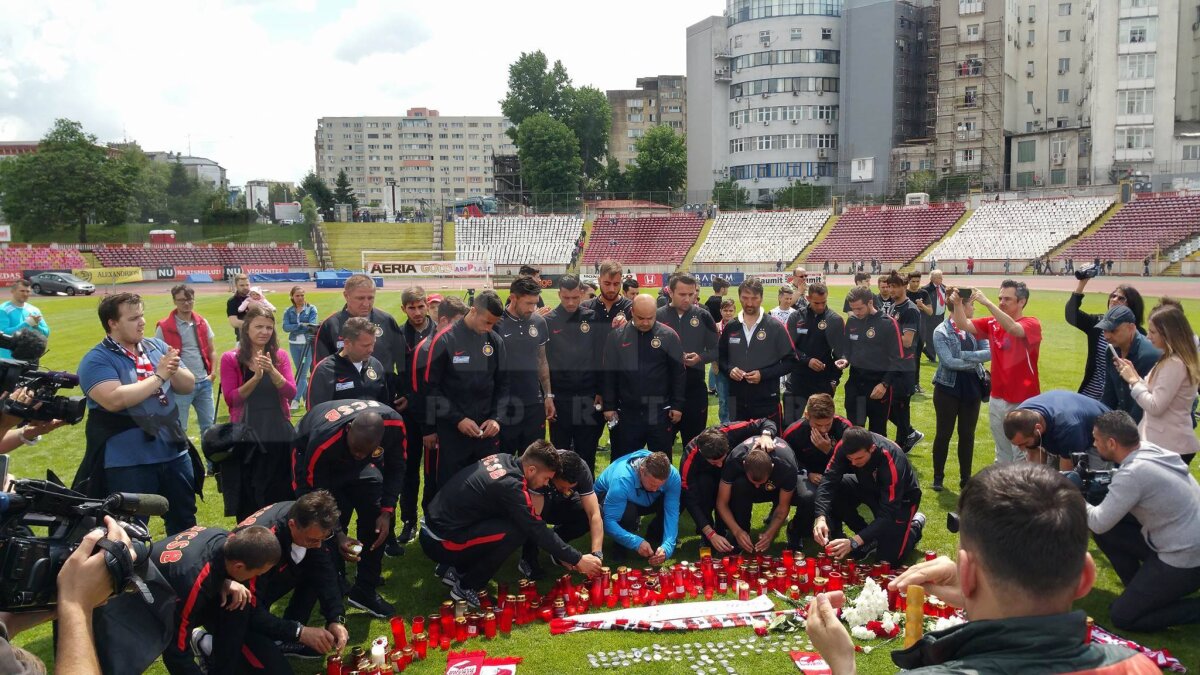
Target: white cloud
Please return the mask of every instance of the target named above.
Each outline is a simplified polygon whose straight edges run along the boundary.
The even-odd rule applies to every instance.
[[[313,138],[319,116],[402,113],[410,107],[431,107],[445,114],[496,114],[505,91],[508,65],[523,51],[543,50],[551,60],[561,59],[577,85],[590,84],[602,89],[632,88],[637,76],[684,73],[686,26],[722,9],[720,1],[702,6],[677,0],[615,0],[603,6],[540,0],[500,3],[478,0],[438,3],[379,0],[334,3],[311,0],[178,0],[172,1],[62,0],[36,3],[0,3],[0,140],[37,139],[60,117],[75,119],[103,140],[136,139],[145,149],[187,151],[220,161],[235,184],[257,177],[298,180],[314,162]]]

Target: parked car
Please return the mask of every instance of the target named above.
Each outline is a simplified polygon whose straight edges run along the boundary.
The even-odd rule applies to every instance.
[[[30,279],[32,291],[37,295],[48,294],[65,293],[69,296],[74,296],[79,294],[92,295],[96,290],[94,285],[79,278],[72,274],[56,272],[47,272],[35,275]]]

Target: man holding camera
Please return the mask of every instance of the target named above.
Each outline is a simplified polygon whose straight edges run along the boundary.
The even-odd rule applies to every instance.
[[[74,488],[91,496],[103,496],[115,491],[162,495],[171,503],[164,517],[167,534],[175,534],[195,525],[195,494],[202,494],[203,468],[180,423],[175,393],[192,394],[196,378],[182,363],[179,351],[159,340],[143,336],[146,325],[141,297],[124,291],[107,296],[100,302],[98,314],[107,336],[83,357],[79,367],[80,386],[87,396],[86,453],[74,480]]]
[[[1087,522],[1099,548],[1108,558],[1126,589],[1111,605],[1111,618],[1116,629],[1146,632],[1200,622],[1200,598],[1186,597],[1200,589],[1200,487],[1179,454],[1140,440],[1137,424],[1125,411],[1112,411],[1097,417],[1092,432],[1095,446],[1103,458],[1121,466],[1113,472],[1108,491],[1098,506],[1087,505]]]
[[[964,486],[958,506],[961,528],[957,561],[942,557],[914,565],[888,585],[902,593],[915,584],[965,612],[971,621],[925,635],[910,648],[892,652],[893,662],[907,673],[1093,673],[1157,675],[1161,672],[1147,657],[1117,645],[1100,645],[1083,640],[1087,633],[1085,612],[1071,611],[1073,602],[1090,592],[1097,573],[1088,551],[1085,502],[1069,481],[1046,467],[1025,463],[989,465]],[[856,672],[854,644],[826,594],[818,594],[809,606],[807,630],[815,648],[822,654],[833,675],[851,675]],[[1036,560],[1037,572],[1031,572],[1030,563]]]
[[[1048,461],[1047,453],[1057,456],[1059,469],[1066,471],[1073,467],[1073,455],[1084,453],[1096,455],[1092,445],[1091,430],[1097,418],[1109,410],[1104,404],[1081,394],[1064,390],[1054,390],[1032,397],[1007,413],[1002,422],[1004,435],[1014,447],[1025,453],[1030,461],[1043,464]]]

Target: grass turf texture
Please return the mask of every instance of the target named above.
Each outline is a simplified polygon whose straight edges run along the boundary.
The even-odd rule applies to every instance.
[[[492,654],[523,656],[522,675],[590,671],[585,654],[650,645],[738,640],[753,635],[748,627],[679,635],[592,632],[550,637],[547,625],[532,624],[494,641],[479,640],[466,644],[469,649],[486,649]],[[1085,334],[1066,324],[1062,315],[1068,293],[1035,291],[1027,313],[1042,320],[1044,335],[1040,363],[1042,390],[1077,388],[1086,352]],[[52,328],[51,346],[42,364],[49,369],[75,370],[83,354],[103,337],[95,310],[98,298],[34,298]],[[930,491],[932,442],[935,428],[931,393],[913,398],[913,422],[927,437],[910,455],[924,490],[921,509],[929,518],[914,561],[928,548],[954,557],[957,538],[945,529],[945,513],[954,509],[958,492],[949,486],[942,494]],[[402,558],[385,558],[383,595],[407,618],[417,613],[430,614],[448,597],[445,587],[432,576],[432,565],[414,541]],[[11,453],[11,471],[19,477],[40,478],[49,468],[68,481],[74,474],[84,449],[83,424],[58,430],[36,447],[23,447]],[[1110,629],[1107,607],[1123,587],[1094,545],[1090,548],[1100,570],[1095,589],[1075,605]],[[1162,633],[1126,635],[1151,648],[1168,648],[1190,668],[1200,667],[1200,646],[1194,628],[1178,627]],[[220,352],[234,347],[224,320],[225,295],[199,294],[196,309],[213,323]],[[790,672],[795,668],[783,653],[732,657],[731,663],[739,672]],[[352,644],[367,646],[373,637],[390,634],[387,623],[352,610],[347,615]],[[200,524],[230,528],[234,520],[222,516],[224,506],[212,479],[208,479],[197,516]],[[54,655],[48,623],[15,637],[14,643],[31,650],[50,664]],[[897,640],[857,656],[861,673],[894,673],[888,652],[899,645]],[[685,511],[681,516],[676,560],[696,560],[700,541]],[[992,461],[994,452],[985,408],[977,426],[974,466],[977,471]],[[171,309],[170,298],[165,293],[145,296],[148,335],[153,335],[153,325]],[[325,316],[342,306],[340,292],[309,290],[308,299]],[[685,663],[653,662],[620,670],[631,673],[690,672]],[[412,665],[409,673],[440,673],[444,671],[445,654],[431,648],[428,661]],[[377,296],[377,306],[403,320],[398,291],[388,289]],[[324,672],[316,661],[292,661],[297,673]],[[921,369],[922,386],[929,393],[935,367],[925,362]],[[1095,312],[1103,307],[1103,296],[1097,292],[1085,302],[1085,309]],[[515,556],[501,572],[500,579],[518,579]],[[1184,302],[1190,317],[1200,317],[1200,301]],[[957,476],[956,454],[951,451],[946,476]],[[832,287],[831,296],[838,306],[848,287]],[[752,522],[760,524],[770,505],[759,504]],[[163,537],[162,520],[154,519],[151,525],[155,538]],[[710,404],[709,423],[717,422],[715,397]],[[783,545],[782,531],[771,552],[778,555]],[[165,668],[158,661],[148,672],[165,673]],[[1029,574],[1038,574],[1038,561],[1030,561]],[[273,300],[282,308],[287,299],[277,293]],[[776,296],[774,287],[764,293],[769,302]],[[225,406],[220,405],[221,421],[228,421]],[[598,462],[607,466],[607,453],[601,452]],[[552,291],[546,298],[548,304],[557,304]],[[197,435],[194,415],[189,430]],[[810,537],[806,537],[807,549],[812,552]],[[842,395],[836,397],[840,412]],[[676,465],[681,453],[675,449]],[[995,288],[986,290],[994,298]]]

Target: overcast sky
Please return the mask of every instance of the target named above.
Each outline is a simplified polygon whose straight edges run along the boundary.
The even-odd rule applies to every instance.
[[[564,63],[575,84],[608,89],[634,88],[637,76],[685,73],[685,27],[723,10],[722,0],[610,0],[599,2],[536,0],[489,1],[328,0],[40,0],[0,2],[0,140],[40,139],[58,116],[78,120],[102,141],[136,140],[145,150],[189,151],[219,161],[235,186],[251,179],[299,180],[314,163],[313,137],[318,117],[342,115],[399,115],[411,107],[430,107],[446,115],[497,115],[506,88],[507,68],[523,51],[541,50]]]

